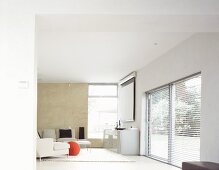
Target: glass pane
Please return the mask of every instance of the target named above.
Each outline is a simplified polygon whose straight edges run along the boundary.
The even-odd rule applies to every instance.
[[[117,116],[117,98],[103,98],[100,97],[96,98],[89,98],[88,101],[88,137],[91,138],[103,138],[103,133],[104,129],[111,129],[115,127],[116,126]]]
[[[187,79],[178,83],[174,84],[173,89],[173,98],[175,102],[173,108],[173,112],[175,116],[175,127],[173,132],[174,134],[173,136],[172,163],[177,166],[181,167],[183,161],[200,161],[200,123],[201,101],[201,77],[199,74],[198,76]]]
[[[161,158],[167,160],[168,158],[168,140],[169,120],[169,90],[170,89],[167,88],[151,93],[150,98],[150,128],[149,126],[150,132],[150,145],[149,154],[153,156]]]
[[[117,85],[89,85],[89,96],[117,96]]]

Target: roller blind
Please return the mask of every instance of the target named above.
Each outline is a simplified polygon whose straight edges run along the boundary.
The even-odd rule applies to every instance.
[[[201,75],[197,73],[197,75],[186,78],[176,82],[170,84],[166,86],[146,93],[147,94],[148,122],[148,156],[168,163],[176,166],[181,167],[183,161],[200,161],[200,124],[201,102]]]
[[[120,85],[119,92],[119,119],[123,122],[134,121],[135,115],[135,78],[133,78]]]

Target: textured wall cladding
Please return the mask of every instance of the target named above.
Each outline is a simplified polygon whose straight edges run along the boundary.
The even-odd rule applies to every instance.
[[[37,108],[38,110],[37,119],[38,117],[37,123],[38,129],[51,128],[62,128],[69,127],[75,128],[76,132],[76,136],[78,139],[78,128],[81,126],[85,127],[85,135],[87,138],[88,115],[88,84],[82,83],[73,84],[59,83],[38,83],[38,104]]]

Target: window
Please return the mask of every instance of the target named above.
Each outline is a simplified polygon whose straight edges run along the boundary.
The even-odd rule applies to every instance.
[[[147,92],[148,124],[148,156],[171,164],[176,166],[181,167],[182,162],[187,161],[198,161],[200,158],[200,123],[201,101],[201,75],[197,73],[197,75],[172,83],[164,87],[154,90]]]
[[[104,129],[111,129],[116,126],[115,125],[117,120],[117,115],[118,95],[118,90],[117,85],[111,85],[106,84],[102,85],[98,84],[91,84],[89,85],[88,100],[88,138],[103,138],[103,133]]]

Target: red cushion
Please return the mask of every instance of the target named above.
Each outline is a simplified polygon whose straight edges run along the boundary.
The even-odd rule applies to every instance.
[[[75,156],[79,154],[80,150],[80,145],[78,143],[71,141],[72,142],[67,142],[70,144],[69,153],[70,156]]]

